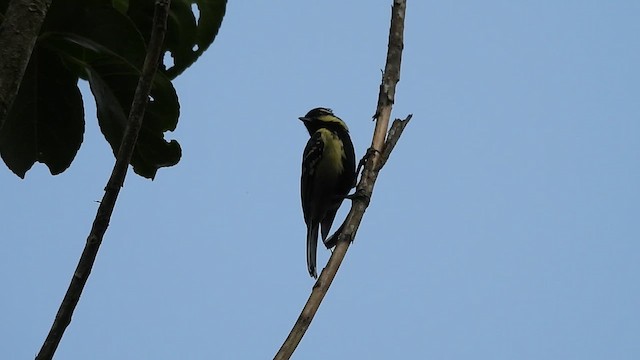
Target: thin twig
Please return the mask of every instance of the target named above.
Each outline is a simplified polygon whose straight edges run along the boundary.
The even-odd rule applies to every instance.
[[[14,0],[9,3],[0,27],[0,73],[0,130],[2,128],[16,96],[25,71],[29,61],[43,22],[51,4],[51,0]]]
[[[413,115],[409,114],[404,120],[395,119],[388,133],[387,140],[382,151],[377,169],[380,170],[386,163],[399,138],[400,134],[403,132],[405,127],[407,126]]]
[[[400,76],[400,69],[403,44],[404,21],[406,6],[406,0],[394,0],[392,11],[387,58],[380,89],[377,107],[374,117],[377,120],[371,147],[375,150],[368,158],[355,192],[363,195],[356,197],[353,201],[351,209],[344,223],[335,248],[326,266],[322,271],[314,286],[310,296],[287,338],[275,356],[273,360],[282,360],[289,359],[302,339],[330,286],[336,274],[357,231],[372,194],[374,185],[382,164],[381,155],[384,149],[391,151],[404,129],[403,125],[387,136],[387,132],[391,111],[395,96],[395,88]]]
[[[152,32],[141,76],[134,97],[129,115],[129,121],[122,140],[111,175],[106,185],[105,192],[99,207],[84,249],[67,291],[59,309],[53,324],[36,360],[52,359],[66,328],[71,323],[71,318],[91,271],[101,243],[108,226],[120,189],[123,185],[147,105],[152,84],[158,65],[166,30],[166,26],[170,3],[170,0],[156,0]]]

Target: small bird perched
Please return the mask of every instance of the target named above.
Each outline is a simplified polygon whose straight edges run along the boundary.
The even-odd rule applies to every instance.
[[[310,110],[304,117],[300,117],[311,136],[305,147],[303,154],[301,182],[301,194],[304,217],[307,228],[307,262],[309,274],[316,279],[316,258],[318,231],[320,226],[323,242],[326,240],[338,209],[350,190],[355,184],[356,177],[355,170],[355,157],[354,148],[345,122],[333,114],[331,109],[321,107]]]

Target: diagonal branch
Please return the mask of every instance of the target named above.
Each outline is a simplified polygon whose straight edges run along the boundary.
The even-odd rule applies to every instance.
[[[400,69],[403,44],[404,21],[406,6],[406,0],[394,0],[392,11],[388,48],[386,63],[380,88],[377,108],[374,117],[376,124],[371,146],[373,150],[367,160],[359,183],[356,188],[356,193],[362,195],[355,198],[350,211],[344,223],[335,248],[326,266],[321,273],[313,288],[312,293],[287,338],[275,356],[273,360],[284,360],[290,358],[304,335],[315,315],[335,276],[358,229],[372,194],[375,182],[381,169],[410,119],[411,114],[404,120],[396,120],[389,134],[387,134],[392,107],[395,96],[395,89],[400,77]]]
[[[67,291],[56,316],[53,324],[36,360],[52,359],[55,352],[67,327],[71,323],[71,318],[91,271],[101,243],[108,226],[121,187],[123,186],[127,171],[142,123],[148,102],[153,80],[158,66],[165,34],[170,0],[156,0],[152,32],[141,76],[134,97],[129,115],[129,121],[122,140],[111,175],[106,185],[105,192],[99,207],[84,249]]]

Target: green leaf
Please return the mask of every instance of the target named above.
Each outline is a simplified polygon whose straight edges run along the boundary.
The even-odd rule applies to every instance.
[[[0,154],[12,171],[23,177],[36,161],[44,162],[55,175],[65,170],[72,161],[82,141],[84,129],[83,108],[77,84],[78,77],[88,79],[98,107],[98,121],[102,132],[116,154],[121,142],[132,100],[146,53],[146,44],[150,36],[155,0],[55,0],[50,8],[34,53],[19,94],[0,134]],[[225,12],[226,0],[173,0],[164,50],[170,52],[174,63],[168,70],[162,66],[154,81],[151,97],[131,163],[135,172],[152,179],[159,168],[176,164],[182,155],[178,142],[164,140],[164,133],[176,129],[179,113],[178,99],[170,80],[190,66],[213,42]],[[4,11],[9,0],[0,0],[0,11]]]
[[[24,178],[25,174],[33,165],[37,159],[37,125],[36,96],[34,96],[37,88],[36,81],[36,66],[35,62],[30,62],[24,74],[20,89],[8,114],[4,124],[0,131],[0,154],[7,167],[19,177]]]
[[[197,43],[199,48],[196,52],[199,57],[213,42],[220,28],[226,9],[226,0],[196,0],[194,1],[197,5],[200,13],[198,24]]]
[[[48,52],[44,48],[40,53],[38,61],[38,116],[38,161],[47,165],[52,175],[60,174],[70,166],[82,143],[84,131],[84,111],[82,97],[77,85],[78,77],[64,67],[58,55]]]
[[[112,0],[112,6],[120,12],[124,14],[126,14],[128,10],[129,4],[129,0]]]
[[[181,157],[181,148],[175,140],[168,142],[164,140],[163,131],[174,129],[177,122],[178,108],[177,96],[170,82],[166,79],[159,78],[154,84],[151,95],[154,100],[148,106],[138,138],[131,163],[135,172],[139,175],[153,179],[158,169],[162,167],[172,166],[178,163]],[[114,155],[117,154],[125,129],[132,99],[139,74],[117,64],[96,61],[87,66],[90,86],[96,100],[100,128],[112,148]],[[169,110],[163,113],[162,108]]]
[[[4,15],[8,6],[9,2],[9,0],[0,0],[0,25],[4,19]]]
[[[131,20],[124,14],[109,6],[86,7],[75,19],[67,19],[68,24],[61,18],[56,19],[64,24],[51,24],[50,28],[40,36],[39,43],[62,53],[67,53],[71,51],[77,51],[82,52],[84,47],[94,52],[105,51],[122,59],[138,69],[142,68],[146,53],[146,46],[141,34]],[[81,46],[80,48],[67,46],[66,42],[59,42],[61,36]],[[79,9],[75,8],[68,11],[65,15],[77,13]],[[79,53],[73,53],[77,57],[81,57]]]
[[[174,42],[169,43],[168,47],[171,51],[174,62],[174,66],[167,70],[167,74],[170,78],[174,78],[185,70],[195,62],[213,42],[220,28],[226,9],[226,0],[182,0],[182,2],[188,3],[191,8],[193,3],[198,6],[199,16],[197,23],[195,43],[186,43],[181,38]],[[186,17],[181,17],[182,21],[178,22],[175,26],[186,27]]]
[[[128,120],[128,115],[140,74],[140,70],[126,59],[111,51],[95,41],[73,34],[54,34],[48,40],[49,44],[65,50],[68,61],[82,67],[86,73],[91,89],[96,101],[98,121],[103,134],[111,146],[113,153],[117,155]],[[164,132],[175,130],[179,115],[179,104],[173,85],[163,74],[157,73],[151,92],[152,101],[148,105],[131,163],[136,173],[147,178],[154,178],[159,167],[174,166],[182,156],[179,144],[175,141],[168,142],[164,140]]]
[[[82,27],[77,27],[75,33],[52,33],[45,39],[47,45],[64,54],[66,60],[72,68],[81,69],[81,74],[89,80],[91,90],[96,100],[98,121],[103,134],[111,146],[113,153],[117,155],[128,119],[131,104],[139,78],[145,54],[144,42],[140,33],[125,15],[113,9],[89,9],[86,18],[91,20]],[[182,155],[179,144],[175,141],[168,142],[164,140],[164,132],[175,130],[179,115],[179,105],[176,92],[169,80],[159,72],[155,78],[151,92],[152,101],[148,105],[131,163],[136,174],[152,179],[160,167],[176,165]],[[112,33],[118,34],[115,40],[103,34]],[[116,40],[127,37],[127,42]]]
[[[7,166],[22,179],[36,161],[46,164],[53,175],[61,173],[70,166],[82,142],[84,130],[84,113],[81,95],[77,85],[78,77],[65,67],[58,55],[46,49],[38,49],[33,53],[16,98],[0,134],[0,153]]]
[[[164,71],[169,78],[173,79],[194,63],[213,42],[221,25],[226,9],[226,0],[172,0],[171,9],[168,21],[168,28],[165,40],[164,50],[170,51],[174,64]],[[154,0],[139,0],[129,4],[128,14],[142,32],[144,37],[148,41],[151,29]],[[198,10],[196,15],[193,10],[195,4]]]

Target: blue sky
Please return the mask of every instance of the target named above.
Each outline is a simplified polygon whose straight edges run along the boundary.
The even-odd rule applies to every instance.
[[[394,116],[415,115],[380,177],[357,238],[294,359],[638,359],[640,355],[640,191],[640,82],[639,1],[408,1],[405,46]],[[273,356],[288,333],[314,284],[306,272],[304,229],[299,200],[300,155],[308,136],[297,118],[316,106],[330,107],[349,124],[359,157],[370,143],[381,68],[385,58],[391,1],[346,2],[322,1],[231,2],[216,42],[175,84],[182,102],[179,128],[166,137],[180,141],[184,155],[178,166],[161,170],[153,183],[129,173],[89,282],[56,356],[60,359],[267,359]],[[84,83],[87,121],[85,141],[70,169],[55,178],[38,164],[21,180],[1,166],[4,251],[0,252],[1,359],[32,359],[45,337],[79,257],[113,163],[113,155],[97,129],[94,106]],[[330,253],[320,250],[319,263],[324,265]]]

